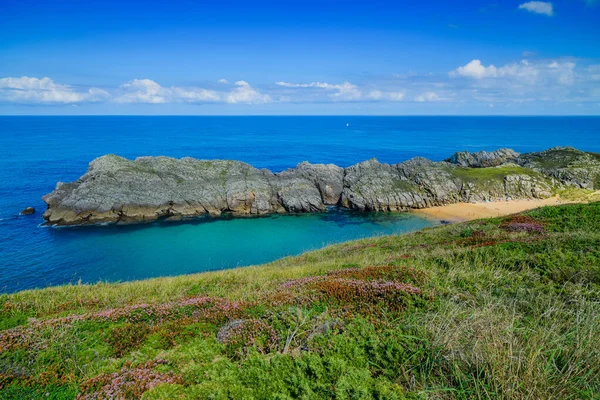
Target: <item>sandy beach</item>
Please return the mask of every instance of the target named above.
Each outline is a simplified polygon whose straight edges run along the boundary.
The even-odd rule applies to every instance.
[[[575,201],[566,200],[556,196],[547,199],[521,200],[514,200],[490,202],[472,203],[459,203],[423,209],[415,210],[415,213],[425,216],[441,220],[456,222],[507,215],[532,209],[543,206],[571,203]]]

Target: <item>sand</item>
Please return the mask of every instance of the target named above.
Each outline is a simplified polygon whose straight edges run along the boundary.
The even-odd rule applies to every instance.
[[[554,197],[545,199],[523,200],[513,200],[492,202],[470,203],[460,203],[442,206],[416,210],[414,212],[420,215],[440,220],[445,220],[451,222],[456,222],[507,215],[543,206],[571,203],[574,202]]]

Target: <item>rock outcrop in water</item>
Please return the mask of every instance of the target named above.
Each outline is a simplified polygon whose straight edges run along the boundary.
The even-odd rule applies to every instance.
[[[21,211],[20,215],[31,215],[35,213],[36,209],[32,207],[28,207]]]
[[[276,174],[239,161],[221,160],[174,159],[167,157],[141,157],[132,161],[113,155],[104,156],[92,161],[86,174],[73,183],[59,182],[53,192],[43,197],[48,206],[44,216],[48,224],[69,225],[104,223],[130,223],[152,221],[160,218],[181,219],[209,215],[216,216],[226,213],[241,216],[324,211],[327,205],[336,205],[362,211],[399,211],[462,202],[482,201],[509,198],[543,198],[551,196],[556,189],[569,185],[585,188],[600,188],[600,155],[569,148],[554,148],[543,152],[520,155],[509,149],[475,153],[461,152],[440,163],[417,157],[398,164],[384,164],[373,159],[345,168],[334,165],[302,163],[295,167]]]

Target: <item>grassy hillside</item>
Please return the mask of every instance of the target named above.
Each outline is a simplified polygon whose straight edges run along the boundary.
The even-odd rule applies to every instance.
[[[521,215],[427,229],[410,235],[382,237],[346,243],[257,267],[131,283],[70,286],[0,296],[0,399],[72,399],[141,398],[148,399],[403,399],[434,398],[586,399],[600,396],[600,203],[541,208]]]

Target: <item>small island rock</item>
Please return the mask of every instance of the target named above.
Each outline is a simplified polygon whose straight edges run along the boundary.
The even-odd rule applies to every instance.
[[[35,213],[35,208],[32,207],[28,207],[21,211],[20,215],[31,215]]]

